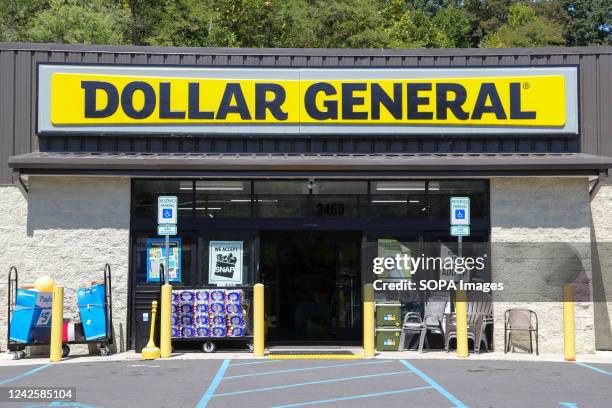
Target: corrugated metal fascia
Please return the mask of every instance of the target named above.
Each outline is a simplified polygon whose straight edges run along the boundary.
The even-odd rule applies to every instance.
[[[224,48],[190,47],[133,46],[97,45],[43,43],[7,43],[0,42],[0,50],[40,51],[55,52],[82,52],[144,54],[176,54],[199,55],[233,55],[256,56],[358,56],[373,57],[380,56],[384,57],[403,56],[456,56],[527,55],[555,55],[612,54],[612,46],[574,47],[509,48],[486,49],[480,48],[401,49],[320,49],[316,48],[306,49],[280,48]]]

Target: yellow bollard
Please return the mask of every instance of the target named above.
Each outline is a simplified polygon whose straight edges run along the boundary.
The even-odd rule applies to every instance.
[[[461,358],[468,358],[468,336],[467,330],[468,326],[467,315],[467,293],[463,290],[456,290],[456,297],[455,308],[456,318],[457,336],[456,340],[457,346],[457,355]]]
[[[161,294],[161,305],[160,328],[160,351],[162,359],[170,357],[172,352],[171,337],[171,319],[172,311],[171,313],[172,295],[172,285],[168,284],[162,285]]]
[[[253,353],[254,357],[264,357],[265,339],[265,329],[264,306],[264,285],[258,282],[254,287],[253,312],[253,336],[254,346]]]
[[[50,362],[58,362],[62,360],[62,346],[63,318],[63,310],[64,288],[60,286],[54,286],[53,289],[52,308],[51,325],[50,356]]]
[[[366,284],[364,287],[363,316],[363,354],[364,358],[373,358],[375,355],[375,311],[374,292],[372,284]]]
[[[573,286],[568,284],[563,286],[563,312],[564,334],[564,357],[565,361],[576,361],[575,331],[574,304],[574,290]]]
[[[160,354],[160,349],[155,346],[154,339],[155,323],[156,319],[157,305],[157,301],[152,301],[152,307],[150,331],[150,338],[145,348],[143,348],[141,352],[142,358],[146,360],[150,360],[159,359],[161,355]]]

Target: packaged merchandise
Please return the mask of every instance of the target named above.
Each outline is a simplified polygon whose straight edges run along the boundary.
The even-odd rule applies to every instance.
[[[173,290],[172,293],[172,302],[174,303],[178,303],[179,301],[179,292],[181,292],[177,290]]]
[[[244,292],[240,289],[236,289],[238,290],[227,290],[225,294],[225,298],[226,302],[237,303],[242,303],[243,299],[242,293]]]
[[[210,335],[211,331],[209,326],[196,326],[196,336],[199,337],[210,337]]]
[[[77,302],[86,340],[93,340],[105,337],[107,335],[106,330],[106,316],[105,297],[106,290],[104,284],[96,284],[91,286],[77,289]]]
[[[227,329],[227,336],[230,337],[243,337],[245,334],[245,328],[241,327],[231,327]]]
[[[181,290],[179,294],[179,302],[189,303],[193,303],[194,301],[194,291],[192,290]]]
[[[176,326],[173,325],[171,328],[171,337],[176,338],[180,338],[181,336],[181,331],[178,325]]]
[[[209,313],[214,314],[225,314],[225,304],[222,302],[211,302],[209,306]]]
[[[173,314],[178,314],[178,304],[176,303],[172,303],[171,308],[172,314],[175,315]]]
[[[193,305],[192,303],[179,303],[179,314],[182,315],[192,315],[194,310]]]
[[[245,327],[245,321],[243,316],[235,315],[228,317],[228,326],[233,327]]]
[[[194,302],[196,305],[201,304],[207,304],[209,301],[209,290],[201,289],[199,290],[194,290]]]
[[[229,315],[242,315],[243,313],[241,304],[237,303],[226,303],[226,313]]]
[[[209,315],[205,314],[196,314],[194,318],[194,324],[197,326],[204,326],[208,327],[210,324],[210,320]]]
[[[209,312],[209,304],[197,303],[195,305],[195,313],[198,314],[208,314]]]
[[[187,338],[191,338],[195,337],[196,332],[195,327],[196,326],[190,325],[188,326],[182,326],[181,329],[181,337]]]
[[[227,333],[227,331],[226,327],[217,326],[213,326],[212,328],[211,326],[211,336],[214,337],[225,337]]]
[[[177,314],[173,314],[171,317],[171,325],[174,326],[178,326],[180,321],[178,316]]]
[[[181,315],[179,321],[180,319],[180,325],[183,326],[189,326],[194,324],[194,319],[193,315]]]
[[[225,290],[219,289],[212,289],[214,290],[210,290],[209,301],[210,302],[224,302],[225,300]]]
[[[40,292],[33,290],[17,288],[16,306],[13,312],[10,322],[10,340],[25,343],[33,341],[50,341],[51,319],[52,293]]]
[[[213,326],[221,326],[225,327],[227,323],[227,319],[225,315],[219,314],[215,314],[210,316],[210,324]]]

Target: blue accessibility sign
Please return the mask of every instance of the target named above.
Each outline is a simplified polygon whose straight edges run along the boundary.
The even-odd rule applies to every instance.
[[[465,219],[465,210],[463,209],[456,209],[455,212],[455,218],[458,219]]]
[[[171,219],[172,217],[172,209],[170,208],[165,208],[167,209],[163,209],[163,218],[166,219]]]

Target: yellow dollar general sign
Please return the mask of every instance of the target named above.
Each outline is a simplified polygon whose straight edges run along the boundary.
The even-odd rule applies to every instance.
[[[137,132],[182,133],[420,133],[577,133],[577,98],[576,69],[572,67],[547,68],[443,69],[230,69],[208,68],[54,65],[40,64],[39,69],[39,131],[124,133]]]

